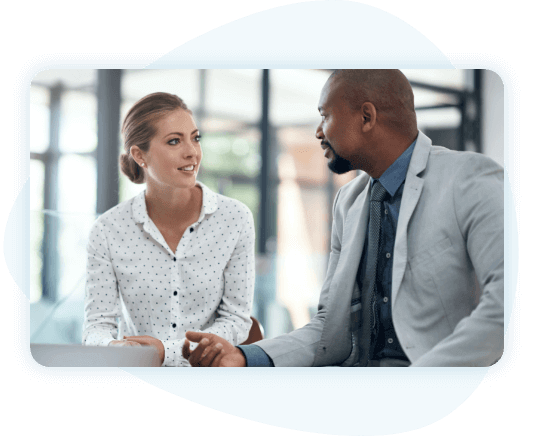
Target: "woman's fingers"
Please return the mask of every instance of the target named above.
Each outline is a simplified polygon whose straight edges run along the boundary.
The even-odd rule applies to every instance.
[[[121,346],[119,347],[126,346],[141,346],[141,344],[133,341],[125,340],[114,340],[107,345],[112,346]]]

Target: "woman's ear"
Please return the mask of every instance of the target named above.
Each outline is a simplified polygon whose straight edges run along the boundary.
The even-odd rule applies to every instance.
[[[143,152],[140,150],[138,146],[134,145],[130,148],[130,154],[135,161],[139,166],[144,167],[145,165]]]

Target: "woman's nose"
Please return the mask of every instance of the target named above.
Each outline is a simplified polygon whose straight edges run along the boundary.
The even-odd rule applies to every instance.
[[[191,141],[188,141],[186,144],[187,146],[183,148],[184,157],[190,158],[191,157],[196,157],[197,155],[197,151],[194,145]]]

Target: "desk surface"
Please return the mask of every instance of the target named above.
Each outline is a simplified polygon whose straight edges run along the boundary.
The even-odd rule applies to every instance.
[[[156,367],[160,366],[156,350],[152,347],[107,347],[87,346],[71,344],[30,344],[31,353],[35,361],[41,365],[48,367]]]

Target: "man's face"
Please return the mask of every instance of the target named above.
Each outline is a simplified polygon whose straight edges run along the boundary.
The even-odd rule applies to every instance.
[[[339,175],[361,167],[357,163],[360,158],[361,148],[361,128],[359,120],[358,112],[352,110],[347,103],[342,97],[343,94],[342,89],[343,84],[341,80],[335,78],[329,79],[322,90],[319,102],[319,111],[321,115],[321,120],[316,132],[316,137],[321,140],[321,146],[325,151],[325,156],[328,160],[328,168]]]

